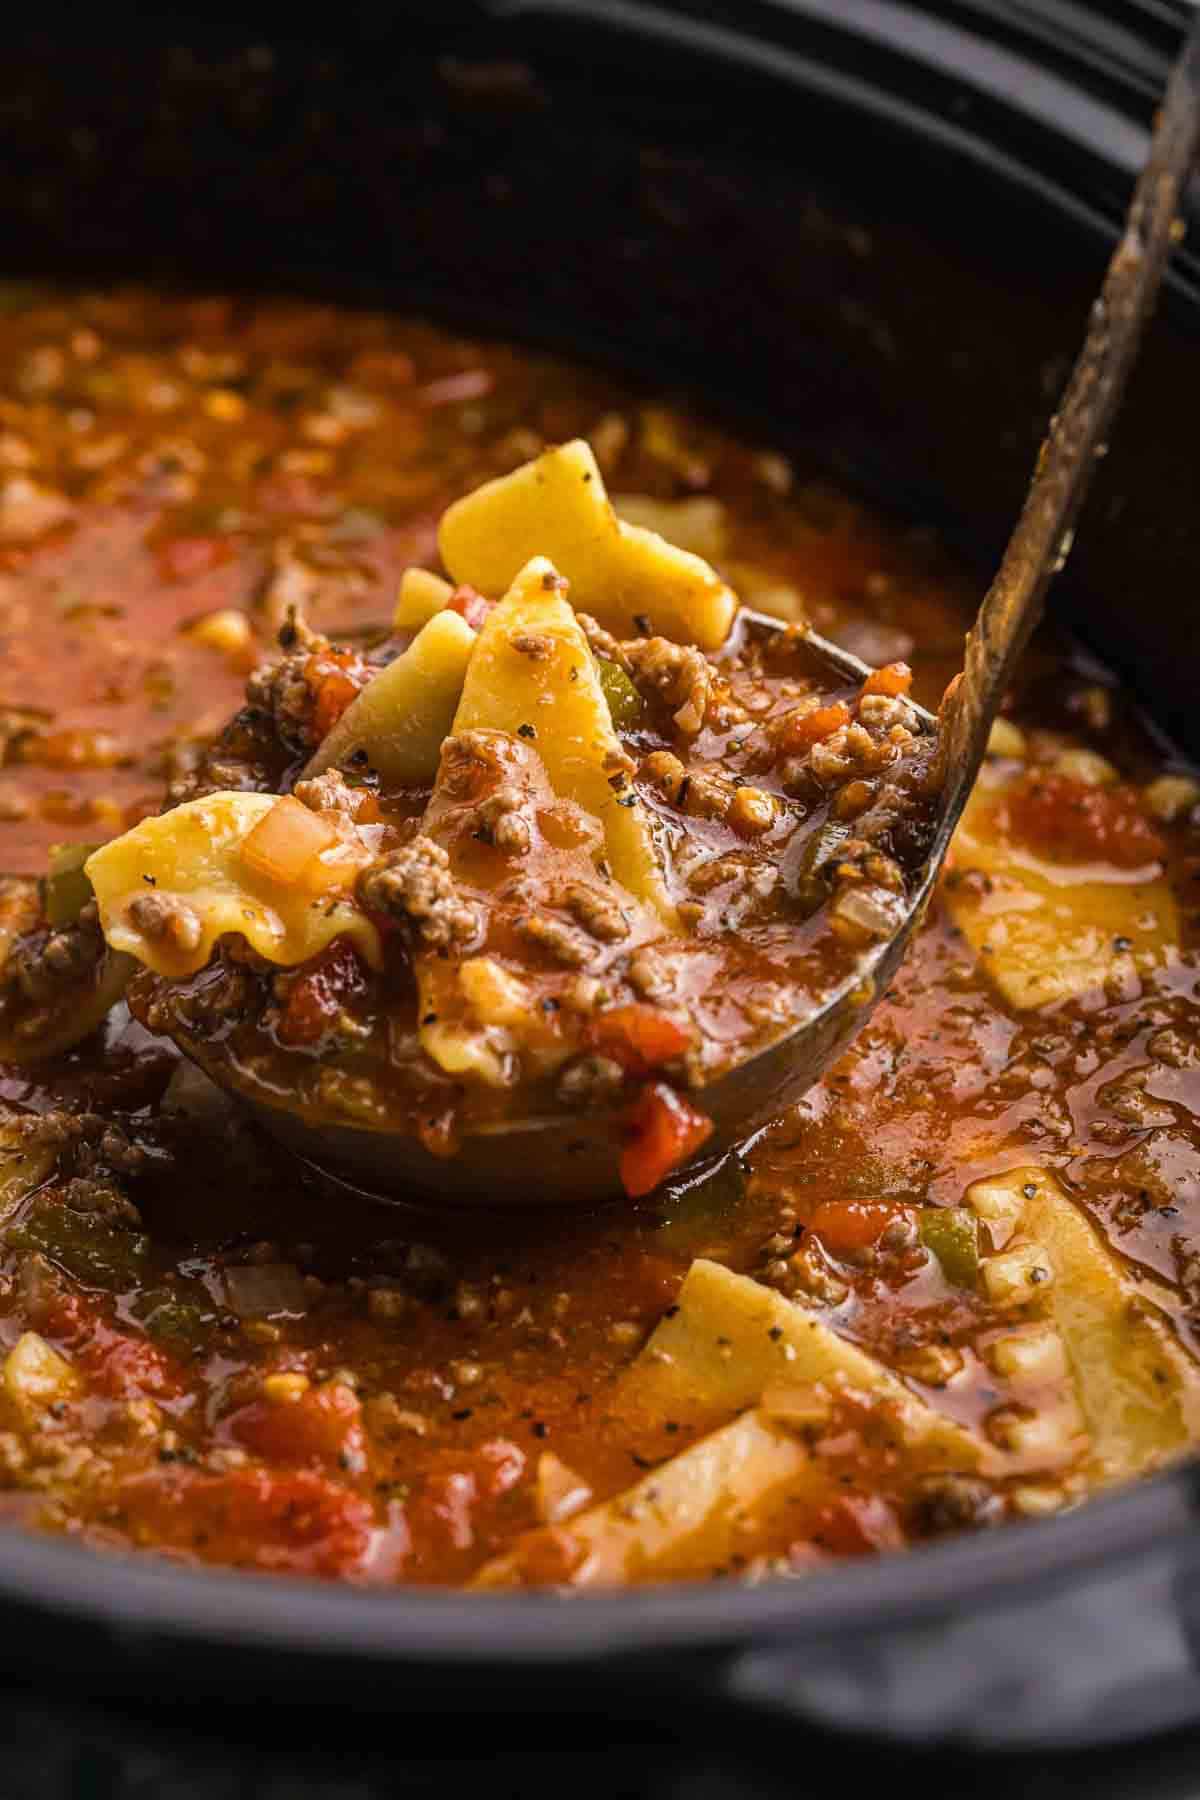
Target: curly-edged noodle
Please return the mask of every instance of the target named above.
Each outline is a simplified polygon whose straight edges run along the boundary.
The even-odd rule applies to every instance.
[[[373,853],[352,836],[338,843],[322,867],[321,889],[302,883],[289,887],[256,871],[241,853],[247,837],[280,800],[274,795],[234,792],[203,797],[147,820],[93,854],[86,866],[99,904],[102,929],[109,944],[162,975],[179,980],[205,966],[219,937],[238,933],[266,960],[288,967],[307,961],[337,938],[350,939],[368,962],[377,967],[383,962],[377,930],[352,901],[353,880]],[[199,929],[183,943],[175,935],[149,936],[130,914],[136,900],[149,895],[184,902]]]
[[[454,593],[454,587],[438,575],[419,567],[410,567],[401,574],[392,627],[397,631],[418,631],[438,613],[446,608]]]
[[[1044,861],[1029,850],[1008,844],[993,823],[992,813],[1005,780],[986,769],[956,833],[952,853],[954,873],[978,870],[988,878],[984,885],[949,879],[940,890],[953,921],[980,957],[980,968],[1011,1006],[1028,1010],[1100,989],[1111,979],[1133,979],[1167,962],[1180,935],[1178,908],[1168,880],[1158,875],[1139,880]]]
[[[547,556],[570,582],[572,603],[619,636],[642,635],[647,620],[653,633],[709,650],[718,648],[728,635],[737,607],[736,595],[704,560],[644,528],[620,521],[608,498],[599,468],[587,442],[575,439],[476,489],[446,510],[439,529],[439,550],[452,579],[494,596],[504,592],[532,557]]]
[[[987,1447],[975,1433],[918,1400],[889,1369],[796,1304],[760,1284],[705,1258],[693,1262],[671,1313],[662,1320],[616,1390],[615,1406],[623,1413],[648,1419],[670,1417],[692,1426],[711,1424],[759,1401],[765,1390],[781,1383],[801,1385],[819,1382],[856,1391],[891,1403],[897,1427],[908,1447],[919,1448],[931,1459],[957,1469],[980,1467],[989,1460]]]
[[[456,734],[475,729],[497,729],[534,744],[557,796],[575,801],[602,823],[611,872],[632,894],[650,904],[670,928],[678,924],[654,844],[649,818],[631,784],[620,779],[629,762],[615,733],[594,661],[574,613],[562,595],[556,569],[544,557],[536,557],[519,572],[507,594],[484,623],[469,665],[453,729]]]
[[[429,784],[436,774],[441,745],[448,734],[462,690],[466,667],[476,642],[476,634],[458,613],[442,610],[429,619],[407,650],[373,677],[347,709],[311,759],[304,773],[314,776],[334,766],[346,766],[357,753],[390,787]]]
[[[566,1581],[574,1587],[596,1587],[652,1579],[704,1577],[726,1569],[745,1552],[749,1532],[765,1530],[773,1517],[801,1517],[800,1509],[833,1494],[828,1465],[805,1442],[753,1409],[661,1465],[624,1493],[577,1516],[555,1533],[574,1563]],[[471,1584],[478,1589],[504,1589],[537,1579],[538,1533],[532,1533],[511,1552],[486,1564]]]
[[[1049,1276],[1028,1287],[1027,1312],[1054,1320],[1063,1341],[1090,1442],[1088,1465],[1092,1479],[1103,1483],[1129,1479],[1181,1455],[1200,1432],[1200,1367],[1176,1337],[1167,1316],[1171,1295],[1147,1277],[1135,1282],[1054,1177],[1041,1168],[1026,1166],[974,1183],[967,1191],[967,1200],[1004,1245],[998,1252],[1011,1260],[1024,1248],[1037,1247],[1032,1263]]]

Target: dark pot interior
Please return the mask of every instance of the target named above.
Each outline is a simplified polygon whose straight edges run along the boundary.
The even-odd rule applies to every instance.
[[[547,4],[410,8],[402,17],[346,7],[311,39],[263,9],[254,21],[117,11],[65,28],[50,5],[0,64],[0,113],[9,177],[0,187],[0,233],[8,269],[314,289],[436,313],[642,371],[785,447],[801,448],[906,514],[959,538],[985,574],[1019,502],[1042,429],[1079,338],[1183,5],[1099,9],[1083,54],[1074,7],[745,6],[663,10]],[[68,1548],[0,1539],[0,1597],[28,1630],[21,1653],[36,1666],[66,1658],[91,1667],[102,1634],[114,1681],[134,1663],[159,1682],[197,1675],[224,1641],[253,1655],[305,1646],[314,1681],[360,1656],[504,1666],[610,1652],[868,1625],[1019,1581],[1033,1568],[1078,1567],[1184,1525],[1191,1513],[1184,1476],[1048,1528],[870,1570],[792,1590],[608,1600],[577,1608],[569,1630],[560,1603],[371,1598],[90,1562]],[[1179,653],[1200,560],[1193,439],[1200,408],[1200,262],[1184,252],[1055,604],[1075,615],[1087,643],[1131,680],[1163,728],[1200,750],[1188,657]],[[394,1705],[400,1690],[381,1679],[377,1698]]]

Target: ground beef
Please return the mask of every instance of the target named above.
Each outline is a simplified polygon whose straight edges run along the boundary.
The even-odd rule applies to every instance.
[[[698,768],[688,769],[672,751],[654,751],[644,758],[639,769],[639,775],[673,805],[690,817],[722,820],[728,815],[738,791],[732,778],[714,769]]]
[[[567,1106],[585,1111],[612,1103],[624,1086],[624,1072],[616,1060],[600,1055],[583,1055],[572,1060],[564,1069],[558,1081],[557,1092],[560,1102]]]
[[[630,641],[622,645],[622,665],[644,697],[659,699],[672,709],[674,724],[684,736],[695,737],[703,727],[710,695],[715,678],[713,666],[699,649],[674,643],[660,636]]]
[[[330,812],[341,814],[352,820],[357,819],[372,797],[368,789],[350,785],[340,771],[332,769],[320,775],[297,782],[293,790],[293,796],[309,809],[317,813]]]
[[[549,914],[531,913],[515,921],[515,929],[529,943],[545,951],[555,960],[569,967],[584,968],[598,956],[598,946],[581,930]]]
[[[997,1523],[1003,1512],[1003,1506],[988,1482],[980,1478],[959,1474],[938,1474],[921,1478],[917,1483],[910,1507],[910,1524],[915,1533],[922,1537],[938,1536]]]
[[[580,882],[570,884],[564,892],[562,903],[576,921],[595,938],[604,943],[622,942],[629,934],[629,924],[615,893],[590,884]]]
[[[56,1002],[65,990],[79,981],[96,967],[105,952],[105,943],[99,925],[97,908],[94,901],[83,908],[76,923],[57,929],[33,931],[15,941],[0,971],[0,1002],[44,1008]]]
[[[433,948],[467,945],[477,934],[480,922],[476,907],[459,894],[449,870],[448,851],[423,834],[383,858],[360,874],[357,888],[359,899],[367,909],[394,918],[425,944]]]
[[[154,942],[167,944],[183,952],[192,952],[200,944],[203,934],[201,920],[189,903],[174,895],[151,893],[138,896],[128,907],[129,920],[143,936]]]

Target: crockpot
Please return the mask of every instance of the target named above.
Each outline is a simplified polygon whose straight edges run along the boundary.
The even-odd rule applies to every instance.
[[[47,0],[9,20],[0,72],[0,239],[7,271],[296,289],[395,304],[645,374],[769,442],[819,455],[840,478],[957,541],[985,575],[1011,520],[1113,239],[1187,9],[1179,0],[912,0],[658,0],[437,0],[397,7],[352,0],[312,16],[274,5],[86,9]],[[11,1713],[8,1748],[46,1775],[84,1729],[70,1709],[87,1701],[224,1704],[221,1731],[246,1739],[265,1708],[293,1707],[302,1743],[374,1711],[410,1744],[435,1727],[464,1757],[532,1715],[571,1721],[577,1743],[603,1747],[621,1718],[643,1746],[672,1721],[731,1726],[747,1745],[803,1730],[962,1750],[1112,1746],[1200,1723],[1192,1644],[1200,1619],[1197,1473],[1189,1465],[1062,1517],[759,1587],[711,1584],[578,1597],[380,1592],[191,1570],[0,1532],[0,1666],[31,1691]],[[1192,626],[1200,564],[1196,423],[1200,416],[1200,258],[1183,248],[1055,604],[1091,649],[1130,682],[1161,729],[1200,752]]]

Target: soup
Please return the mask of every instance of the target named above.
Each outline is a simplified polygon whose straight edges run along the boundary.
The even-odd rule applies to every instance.
[[[842,1062],[747,1152],[704,1166],[703,1083],[844,972],[872,917],[845,894],[902,895],[924,845],[937,762],[907,693],[933,707],[956,665],[973,589],[934,542],[660,399],[549,358],[362,311],[134,293],[27,298],[0,321],[5,766],[0,776],[4,948],[3,1419],[0,1458],[14,1513],[34,1526],[187,1559],[372,1582],[591,1585],[724,1574],[751,1579],[1062,1508],[1187,1452],[1195,1436],[1196,1158],[1195,880],[1198,791],[1101,672],[1049,637],[1031,653],[928,917],[893,987]],[[308,1113],[404,1128],[449,1159],[462,1132],[528,1105],[613,1112],[630,1199],[590,1212],[354,1205],[283,1155],[178,1052],[180,1042],[233,1086],[282,1093]],[[514,600],[510,570],[463,576],[438,522],[479,485],[562,467],[564,454],[613,497],[613,532],[654,533],[647,613],[601,621],[571,601],[587,580],[549,562]],[[611,744],[604,805],[565,792],[545,714],[502,710],[522,680],[534,702],[563,644]],[[453,730],[389,780],[368,701],[396,687],[408,720],[437,692],[444,662],[405,663],[431,625],[459,657]],[[733,596],[784,624],[808,621],[882,669],[863,692],[836,686],[796,631],[733,615]],[[212,913],[213,869],[176,856],[184,820],[210,848],[231,817],[237,879]],[[680,568],[729,616],[704,644],[667,605]],[[457,885],[413,909],[413,846]],[[326,934],[279,947],[296,890]],[[862,829],[886,789],[903,795],[877,839]],[[490,686],[478,677],[490,644],[518,659]]]

